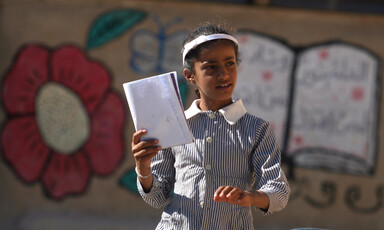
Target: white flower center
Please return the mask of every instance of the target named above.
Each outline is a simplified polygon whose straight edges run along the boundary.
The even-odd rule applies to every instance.
[[[71,154],[78,150],[87,141],[90,134],[90,122],[88,114],[82,102],[76,93],[62,85],[54,82],[49,82],[42,86],[36,99],[36,117],[39,129],[44,140],[47,145],[54,150],[67,155]]]

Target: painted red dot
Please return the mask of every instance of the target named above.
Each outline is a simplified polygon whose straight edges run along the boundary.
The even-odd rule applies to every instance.
[[[296,145],[300,145],[299,146],[303,144],[303,140],[304,141],[302,136],[298,135],[300,136],[295,136],[294,139],[294,143],[295,141]]]
[[[318,52],[319,57],[321,60],[325,60],[329,58],[329,51],[327,49],[323,49]]]
[[[249,36],[247,35],[240,35],[239,40],[241,43],[247,43],[249,39]]]
[[[262,75],[262,79],[267,82],[268,81],[272,80],[273,76],[273,73],[271,71],[267,70],[263,72]]]
[[[365,93],[363,88],[359,86],[355,87],[354,87],[351,92],[351,96],[353,100],[358,101],[362,100],[364,97],[364,95]]]

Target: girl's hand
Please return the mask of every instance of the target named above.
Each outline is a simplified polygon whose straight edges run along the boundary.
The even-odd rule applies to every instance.
[[[244,191],[236,187],[232,186],[220,186],[216,191],[214,195],[214,201],[219,202],[224,202],[232,204],[241,205],[239,206],[247,207],[251,206],[252,202],[251,203],[252,198],[250,192]]]
[[[148,132],[145,130],[139,130],[133,134],[132,143],[132,151],[136,164],[136,166],[141,175],[148,175],[150,172],[150,168],[151,160],[158,152],[162,148],[159,146],[157,146],[158,142],[158,140],[152,140],[140,141],[141,137],[145,135]]]
[[[268,209],[269,205],[269,199],[267,195],[263,192],[259,191],[249,192],[251,191],[245,191],[233,186],[220,186],[216,191],[214,195],[214,201],[219,202],[224,202],[232,204],[239,205],[244,207],[248,207],[252,205],[262,209]]]

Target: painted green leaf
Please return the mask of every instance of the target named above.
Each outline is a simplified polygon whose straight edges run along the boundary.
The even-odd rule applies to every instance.
[[[188,87],[187,83],[185,79],[183,79],[178,82],[181,99],[184,107],[185,109],[187,105],[186,102],[188,94]]]
[[[132,192],[137,195],[139,195],[139,193],[137,185],[137,175],[134,169],[135,168],[133,168],[124,173],[124,175],[120,178],[119,182],[120,186]],[[173,191],[171,195],[172,197],[174,196],[174,192]]]
[[[89,34],[87,44],[87,48],[90,49],[100,46],[114,39],[130,29],[146,17],[146,13],[137,10],[127,9],[119,9],[102,14],[92,25]]]
[[[120,178],[119,184],[126,189],[137,194],[139,194],[136,182],[137,180],[137,175],[134,169],[132,169],[128,171]]]

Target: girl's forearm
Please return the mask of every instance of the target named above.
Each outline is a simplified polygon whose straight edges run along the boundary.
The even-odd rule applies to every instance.
[[[141,169],[141,168],[136,166],[136,172],[138,176],[138,178],[143,188],[144,192],[148,193],[151,190],[153,182],[153,176],[151,172],[151,168],[147,169]]]
[[[264,210],[268,210],[270,201],[268,195],[265,193],[261,191],[258,190],[252,193],[252,205],[259,208]]]

